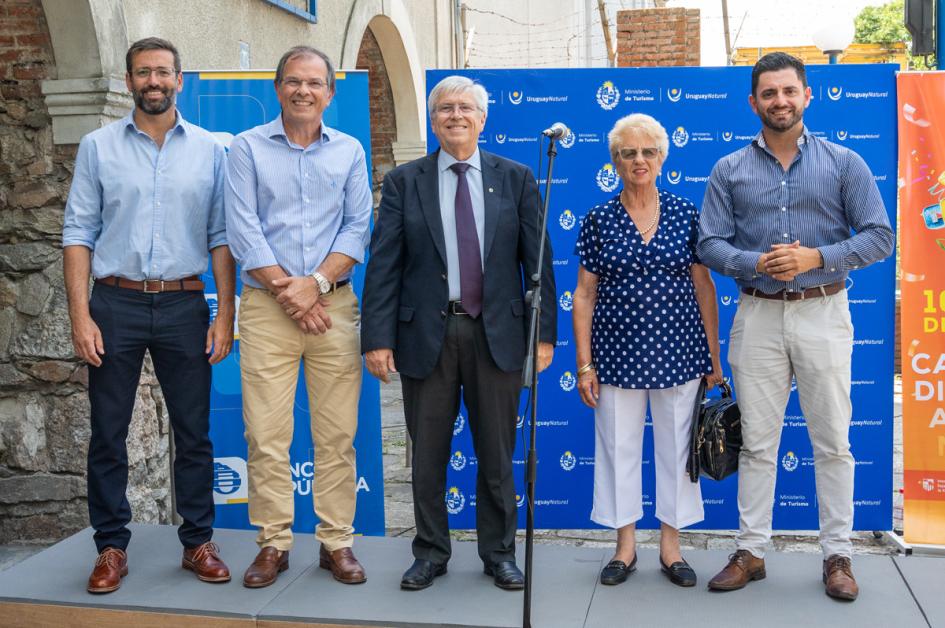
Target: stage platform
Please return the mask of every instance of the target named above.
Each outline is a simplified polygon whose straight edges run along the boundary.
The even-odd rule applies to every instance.
[[[474,543],[455,543],[448,573],[423,592],[400,591],[399,577],[412,560],[408,538],[357,537],[354,550],[369,574],[365,585],[340,585],[317,565],[317,547],[311,535],[299,535],[290,556],[290,567],[272,587],[250,590],[240,584],[241,575],[256,553],[253,531],[217,530],[215,538],[235,578],[228,584],[206,584],[180,568],[181,549],[173,526],[133,525],[128,574],[118,592],[104,595],[87,594],[85,583],[96,556],[90,530],[84,530],[0,573],[0,625],[7,627],[64,626],[198,627],[202,628],[320,626],[457,627],[520,627],[523,593],[500,590],[483,574]],[[638,569],[625,584],[610,588],[597,584],[597,573],[612,551],[608,549],[536,545],[532,626],[540,628],[699,626],[709,628],[846,626],[912,628],[945,627],[945,558],[856,556],[853,563],[862,593],[854,604],[826,598],[820,578],[821,556],[813,554],[768,554],[767,578],[737,592],[711,593],[704,583],[726,563],[726,551],[688,551],[685,555],[701,578],[693,589],[676,588],[660,573],[656,550],[640,550]],[[519,547],[519,565],[524,563],[524,549]]]

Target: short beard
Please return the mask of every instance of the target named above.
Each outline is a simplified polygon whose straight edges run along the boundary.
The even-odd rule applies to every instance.
[[[137,108],[144,113],[151,115],[159,115],[164,113],[170,109],[174,104],[175,100],[175,92],[171,91],[169,95],[168,90],[161,89],[162,93],[164,94],[164,98],[156,103],[148,101],[144,98],[143,90],[139,91],[133,91],[133,99]]]
[[[759,115],[764,126],[774,131],[780,132],[784,132],[789,130],[802,121],[804,110],[799,111],[795,110],[793,116],[784,123],[776,121],[773,116],[769,116],[765,114]]]

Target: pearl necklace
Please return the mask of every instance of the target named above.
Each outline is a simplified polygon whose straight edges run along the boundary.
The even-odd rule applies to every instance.
[[[633,223],[639,234],[642,238],[648,233],[654,229],[657,225],[660,217],[661,210],[660,203],[659,193],[657,190],[656,201],[656,211],[654,217],[650,223],[646,228],[641,230],[637,227],[635,222]]]

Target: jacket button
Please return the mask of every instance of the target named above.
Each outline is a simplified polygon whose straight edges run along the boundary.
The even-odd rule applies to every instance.
[[[440,275],[442,280],[447,280],[447,275],[445,273]]]
[[[442,310],[441,309],[440,314],[442,318],[446,318],[447,313],[445,313],[447,312]]]

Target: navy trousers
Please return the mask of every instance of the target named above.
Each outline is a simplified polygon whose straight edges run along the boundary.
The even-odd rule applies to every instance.
[[[102,333],[105,353],[101,367],[89,366],[89,394],[91,409],[91,435],[88,454],[88,503],[91,526],[95,529],[94,539],[99,552],[109,546],[125,550],[132,535],[126,526],[131,521],[131,511],[126,495],[128,475],[127,438],[145,351],[150,352],[169,415],[175,443],[174,475],[177,513],[184,519],[177,533],[185,548],[195,547],[211,539],[214,514],[212,493],[213,453],[209,432],[211,369],[204,351],[209,321],[209,308],[201,292],[189,291],[150,294],[96,283],[90,301],[90,314]]]

